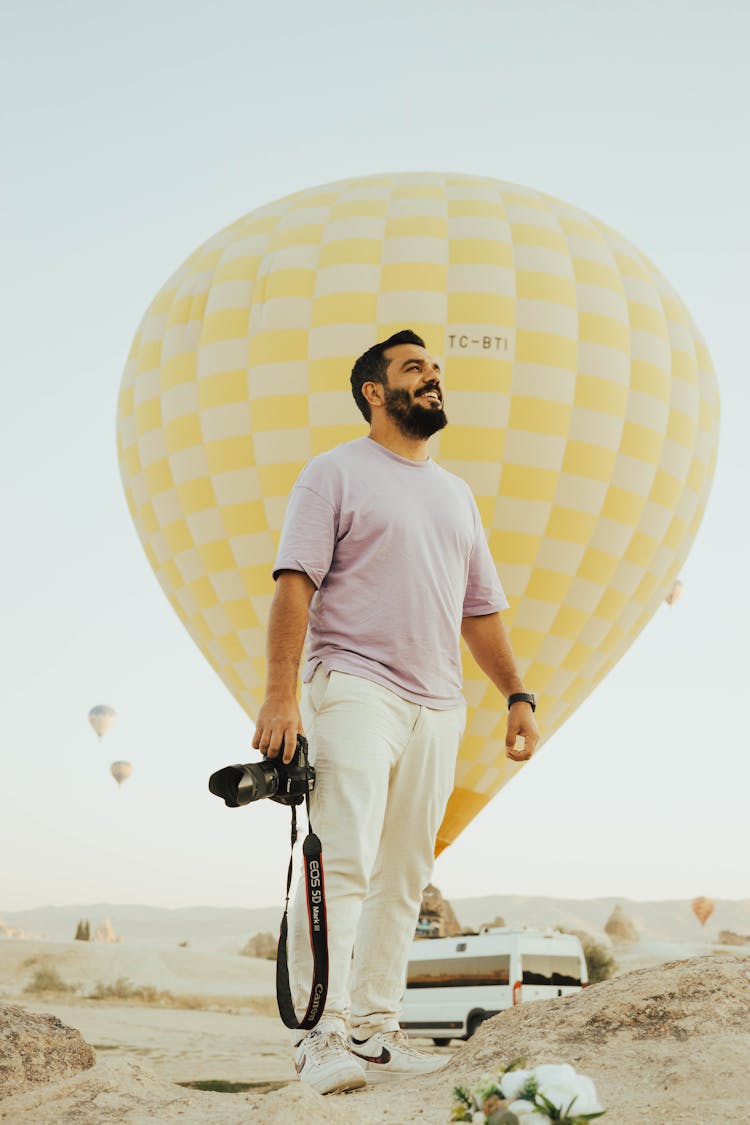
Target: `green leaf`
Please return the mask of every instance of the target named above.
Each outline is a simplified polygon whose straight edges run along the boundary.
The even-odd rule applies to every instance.
[[[538,1091],[538,1080],[532,1075],[527,1080],[518,1093],[517,1098],[533,1102],[534,1102]]]
[[[454,1087],[454,1095],[458,1101],[464,1104],[467,1108],[472,1109],[474,1108],[474,1100],[469,1091],[465,1088],[460,1086]]]
[[[584,1125],[588,1122],[604,1115],[606,1110],[599,1111],[592,1113],[569,1116],[570,1110],[577,1096],[573,1098],[565,1110],[561,1110],[544,1095],[540,1093],[536,1096],[538,1100],[534,1110],[541,1114],[545,1114],[553,1121],[557,1122],[561,1125]]]
[[[548,1098],[540,1092],[537,1096],[538,1101],[535,1107],[535,1111],[540,1114],[546,1114],[552,1121],[562,1121],[562,1115],[560,1109]],[[541,1106],[538,1104],[541,1100]]]

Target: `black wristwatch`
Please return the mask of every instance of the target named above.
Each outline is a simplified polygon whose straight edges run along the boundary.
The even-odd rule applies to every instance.
[[[536,701],[534,693],[517,692],[508,696],[507,703],[509,709],[515,702],[526,702],[530,704],[532,711],[536,711]]]

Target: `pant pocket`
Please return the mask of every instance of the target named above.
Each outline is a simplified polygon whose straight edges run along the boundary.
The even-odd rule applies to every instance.
[[[323,705],[330,683],[331,675],[325,672],[322,662],[316,669],[310,682],[306,685],[307,691],[307,699],[312,712],[317,713]]]

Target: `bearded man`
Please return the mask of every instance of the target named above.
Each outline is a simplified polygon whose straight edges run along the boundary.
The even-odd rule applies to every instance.
[[[312,822],[323,847],[329,947],[329,990],[319,1025],[296,1041],[295,1063],[300,1079],[322,1093],[356,1089],[375,1077],[422,1074],[440,1067],[443,1058],[414,1050],[399,1029],[399,1006],[422,893],[432,874],[435,839],[453,786],[456,756],[465,721],[459,638],[462,633],[478,665],[509,701],[506,752],[513,760],[529,759],[538,741],[533,695],[524,692],[500,614],[508,605],[491,558],[476,503],[467,484],[428,457],[427,439],[446,425],[442,371],[420,337],[407,329],[372,347],[356,360],[350,379],[354,398],[370,428],[369,435],[313,458],[301,473],[291,493],[274,570],[276,588],[268,627],[268,681],[252,744],[265,755],[292,760],[298,732],[307,735],[317,783],[311,797]],[[289,964],[295,1006],[304,1010],[311,977],[305,894],[298,891],[291,918]],[[297,703],[298,669],[307,634],[301,705]]]

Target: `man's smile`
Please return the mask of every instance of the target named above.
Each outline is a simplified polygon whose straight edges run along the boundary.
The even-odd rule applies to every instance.
[[[438,389],[433,387],[429,387],[419,392],[418,391],[416,397],[424,397],[431,401],[435,401],[438,405],[442,404],[442,397]]]

